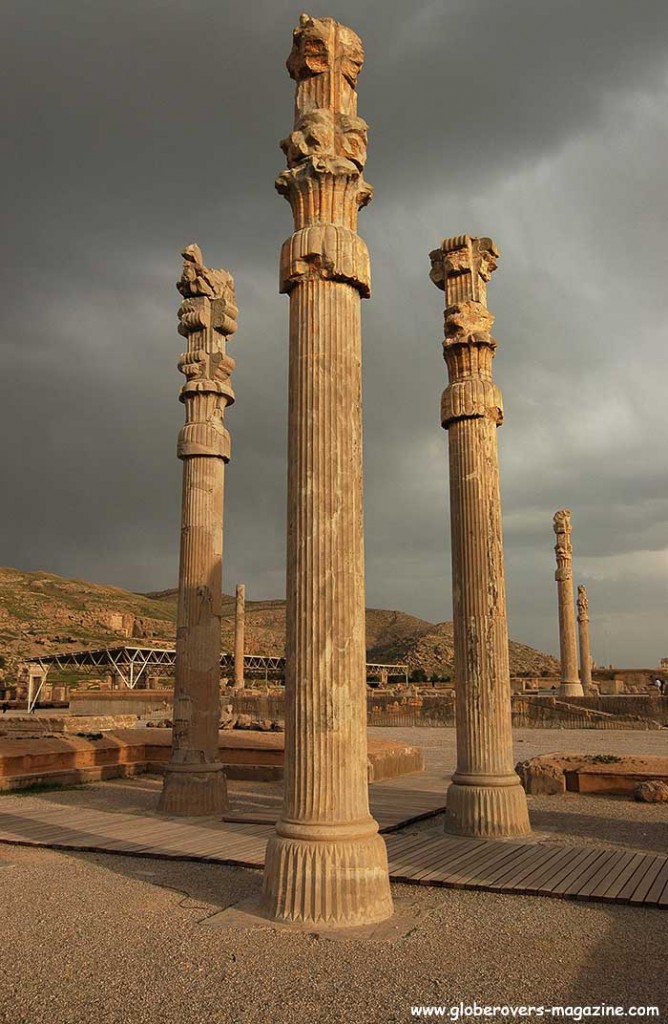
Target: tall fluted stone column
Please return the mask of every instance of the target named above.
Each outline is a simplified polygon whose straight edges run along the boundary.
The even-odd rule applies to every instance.
[[[557,566],[555,576],[557,584],[561,671],[560,696],[583,696],[583,687],[579,679],[572,566],[571,521],[571,511],[566,509],[556,511],[553,520],[553,527],[556,537],[555,553]]]
[[[580,658],[580,678],[585,696],[591,692],[592,682],[592,666],[590,642],[589,615],[589,609],[587,592],[584,585],[579,585],[577,601],[578,616],[577,614]]]
[[[264,883],[264,910],[277,921],[345,926],[381,921],[392,914],[386,847],[369,812],[366,761],[365,620],[362,497],[361,357],[360,299],[370,294],[368,249],[356,233],[358,209],[369,201],[372,192],[361,175],[366,155],[366,123],[356,116],[356,79],[364,59],[361,42],[354,32],[329,18],[317,19],[302,14],[287,66],[296,84],[295,129],[282,144],[289,168],[278,177],[277,188],[291,203],[296,229],[281,252],[280,290],[290,295],[285,786],[284,807],[267,849]]]
[[[237,584],[236,589],[235,620],[234,670],[234,689],[243,689],[244,685],[245,627],[245,584]]]
[[[226,353],[226,338],[237,330],[233,278],[224,270],[204,267],[200,249],[192,244],[184,250],[183,274],[176,287],[184,298],[179,309],[179,333],[187,339],[188,349],[179,359],[179,368],[186,378],[179,397],[185,405],[186,422],[179,435],[177,454],[183,461],[183,484],[172,749],[158,809],[174,815],[207,815],[222,812],[227,806],[226,782],[218,755],[220,661],[221,649],[220,625],[222,586],[224,465],[230,458],[230,438],[223,422],[226,407],[235,400],[229,379],[235,362]]]
[[[486,284],[497,265],[498,253],[491,239],[464,235],[446,239],[431,255],[431,279],[446,294],[444,354],[450,381],[442,397],[441,420],[449,439],[453,610],[455,653],[457,768],[447,794],[446,830],[457,834],[484,837],[526,835],[530,830],[526,797],[514,768],[511,725],[511,705],[501,509],[496,429],[504,417],[500,390],[492,380],[492,363],[497,343],[490,333],[494,318],[487,308]]]

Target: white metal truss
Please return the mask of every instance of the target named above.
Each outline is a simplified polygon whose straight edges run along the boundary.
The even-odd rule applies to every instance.
[[[42,672],[38,687],[29,704],[29,711],[37,704],[48,669],[86,671],[95,668],[105,669],[113,668],[127,688],[134,689],[142,675],[149,670],[161,669],[164,674],[173,674],[176,661],[176,650],[171,648],[128,646],[117,646],[94,649],[60,652],[34,657],[26,663],[30,675],[31,668],[39,668]],[[285,658],[280,656],[268,656],[245,654],[244,659],[244,673],[249,676],[285,676]],[[408,678],[408,666],[404,664],[389,664],[367,663],[366,668],[367,677]],[[232,673],[234,665],[234,655],[225,651],[220,657],[221,671]]]

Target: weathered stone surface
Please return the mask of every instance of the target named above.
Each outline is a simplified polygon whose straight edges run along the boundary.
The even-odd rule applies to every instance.
[[[292,207],[295,231],[281,253],[281,289],[290,296],[289,416],[288,429],[288,504],[285,780],[285,806],[268,845],[264,879],[264,905],[269,917],[288,923],[351,926],[383,920],[392,913],[386,850],[369,810],[366,777],[365,631],[362,496],[361,353],[360,298],[369,294],[368,254],[357,234],[357,210],[371,199],[371,190],[361,175],[366,155],[366,125],[357,115],[356,78],[363,61],[362,43],[354,32],[331,19],[301,16],[287,65],[296,84],[294,131],[282,144],[289,165],[275,183]]]
[[[589,617],[589,606],[587,592],[584,585],[578,585],[577,613],[580,660],[580,678],[585,696],[592,693],[592,664],[590,644]]]
[[[515,769],[520,778],[522,786],[529,795],[552,795],[566,792],[566,780],[562,766],[552,762],[545,762],[538,757],[517,763]]]
[[[668,757],[653,755],[639,755],[573,754],[557,752],[531,758],[516,765],[516,770],[528,794],[547,794],[563,792],[633,796],[637,799],[645,799],[637,795],[641,785],[650,799],[664,800],[661,787],[668,787]]]
[[[223,421],[226,407],[235,401],[229,378],[235,362],[226,354],[226,338],[237,330],[233,278],[224,270],[205,267],[200,249],[192,245],[183,250],[184,266],[177,287],[183,298],[179,311],[179,333],[188,340],[188,350],[179,359],[179,368],[187,379],[179,394],[186,411],[186,422],[179,435],[177,454],[184,461],[177,627],[175,683],[173,703],[173,746],[158,809],[169,814],[206,815],[221,812],[227,807],[226,781],[217,754],[219,716],[220,640],[224,463],[230,458],[230,438]]]
[[[108,732],[120,728],[129,728],[135,725],[137,720],[136,716],[131,714],[109,715],[88,715],[84,716],[68,715],[59,716],[30,714],[25,716],[0,718],[0,736],[28,738],[45,736],[51,734],[70,734]]]
[[[456,689],[457,767],[447,795],[446,830],[473,836],[525,836],[530,830],[525,794],[513,769],[510,684],[501,510],[496,429],[503,417],[501,394],[492,377],[492,363],[497,343],[490,333],[494,318],[487,308],[486,287],[500,255],[491,239],[462,235],[444,240],[431,254],[431,280],[446,293],[444,354],[450,381],[442,399],[441,420],[449,435],[455,685]]]
[[[234,666],[234,689],[243,689],[244,685],[244,665],[245,643],[245,584],[237,584],[236,591],[235,614]]]
[[[571,522],[571,512],[567,508],[556,511],[553,520],[553,527],[556,537],[555,553],[557,565],[555,577],[557,584],[558,600],[561,673],[560,696],[583,696],[583,688],[578,672],[578,660],[575,619],[572,565]]]
[[[652,803],[661,803],[668,802],[668,781],[652,780],[639,783],[635,789],[634,796],[637,801]]]

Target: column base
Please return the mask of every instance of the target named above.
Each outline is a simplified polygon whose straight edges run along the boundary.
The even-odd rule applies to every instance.
[[[208,765],[182,765],[176,764],[167,766],[162,790],[157,809],[161,813],[177,816],[207,816],[225,813],[228,808],[227,786],[222,764]]]
[[[584,690],[581,682],[561,682],[559,689],[559,696],[584,696]]]
[[[270,838],[266,853],[263,893],[263,910],[272,920],[297,926],[311,925],[341,927],[373,924],[387,919],[393,915],[386,846],[374,823],[374,831],[361,835],[358,826],[352,835],[350,826],[307,826],[278,822],[276,833]]]
[[[503,776],[498,784],[471,785],[458,783],[456,774],[446,793],[445,831],[450,834],[486,838],[520,837],[531,834],[526,794],[517,775],[515,783],[510,777],[507,785]]]

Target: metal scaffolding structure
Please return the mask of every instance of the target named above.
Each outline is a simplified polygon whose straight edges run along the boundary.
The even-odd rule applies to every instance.
[[[37,703],[49,670],[86,672],[94,668],[114,671],[127,688],[134,689],[143,675],[151,670],[157,670],[166,675],[173,674],[176,660],[176,651],[172,648],[129,646],[119,646],[52,653],[33,657],[24,663],[30,676],[36,677],[37,684],[29,689],[28,710],[32,710]],[[281,656],[246,654],[244,658],[244,675],[250,677],[283,678],[285,669],[285,658]],[[403,663],[390,664],[366,663],[367,678],[378,678],[385,680],[400,678],[408,681],[408,665]],[[225,651],[220,659],[221,675],[232,675],[234,668],[234,654]]]

